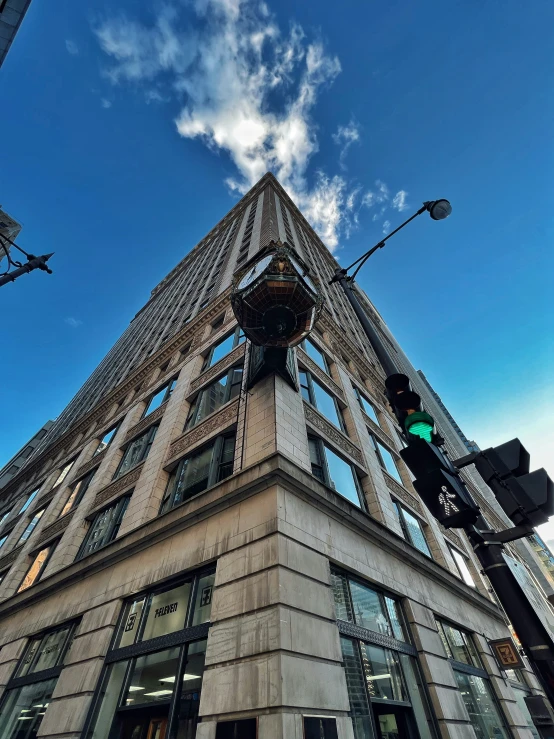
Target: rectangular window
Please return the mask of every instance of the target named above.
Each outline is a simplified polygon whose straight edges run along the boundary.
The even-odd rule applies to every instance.
[[[362,410],[377,424],[379,424],[379,420],[376,411],[374,407],[368,399],[359,391],[357,387],[353,386],[354,393]]]
[[[71,644],[75,627],[75,623],[71,623],[33,638],[28,645],[23,657],[14,676],[18,678],[25,676],[61,665],[66,654]]]
[[[108,507],[96,514],[92,522],[82,545],[76,558],[76,560],[80,559],[92,553],[116,538],[118,532],[127,506],[131,496],[129,495],[123,497]]]
[[[454,670],[458,688],[461,694],[477,737],[500,739],[509,739],[509,735],[493,696],[490,685],[488,680],[476,675],[467,674]]]
[[[216,729],[215,739],[236,739],[240,736],[240,739],[257,739],[257,722],[256,718],[250,718],[231,721],[218,721]],[[317,739],[320,739],[320,735],[317,735]],[[305,739],[308,739],[307,734]]]
[[[341,411],[336,398],[312,377],[311,373],[303,370],[299,370],[301,393],[303,398],[316,408],[330,421],[345,433],[345,427]]]
[[[475,588],[476,586],[470,571],[468,567],[466,558],[455,549],[449,545],[449,548],[457,568],[459,575],[464,582],[468,585]]]
[[[143,415],[144,418],[158,408],[169,399],[175,387],[178,378],[174,378],[157,391],[154,395],[152,395],[148,401],[145,409]]]
[[[431,553],[425,537],[422,525],[418,519],[406,508],[393,499],[393,505],[405,539],[426,556],[431,557]]]
[[[113,439],[117,431],[119,424],[117,424],[104,433],[95,451],[93,457],[105,450],[109,445]]]
[[[0,528],[3,524],[7,519],[10,516],[12,509],[9,509],[9,510],[3,513],[0,517]]]
[[[229,335],[210,348],[205,358],[202,370],[204,370],[214,365],[238,346],[245,341],[245,337],[239,326]]]
[[[55,542],[42,549],[37,553],[22,582],[17,591],[18,593],[23,591],[30,587],[35,583],[39,581],[51,555],[56,547],[57,542]]]
[[[217,410],[223,405],[239,395],[242,384],[243,371],[243,367],[234,367],[229,370],[221,377],[199,392],[196,398],[191,405],[188,417],[184,429],[188,429],[199,423],[209,415]]]
[[[217,437],[208,445],[194,452],[181,460],[170,476],[162,504],[160,513],[164,513],[184,501],[214,485],[232,474],[234,457],[235,435]]]
[[[306,353],[322,370],[330,375],[328,362],[325,356],[317,346],[309,339],[305,339],[301,345],[303,349]]]
[[[146,431],[131,442],[127,447],[119,464],[113,479],[120,477],[145,459],[149,452],[159,425],[153,425]]]
[[[46,509],[45,508],[36,512],[21,535],[16,545],[16,546],[22,543],[27,541],[35,528],[39,522]]]
[[[308,437],[312,470],[312,474],[358,507],[363,507],[363,496],[357,474],[351,464],[345,461],[320,440],[315,437]]]
[[[4,535],[5,536],[0,537],[0,549],[1,549],[7,540],[11,532],[8,533]]]
[[[24,503],[22,507],[19,511],[19,515],[20,514],[26,511],[30,506],[38,494],[40,490],[40,488],[38,488],[32,492],[27,498]]]
[[[441,620],[436,620],[438,631],[446,651],[449,658],[481,669],[482,665],[472,640],[471,635],[467,632]]]
[[[65,479],[71,470],[75,462],[75,459],[73,459],[64,466],[61,470],[52,488],[54,488],[60,485]]]
[[[369,436],[381,466],[384,469],[400,483],[403,484],[394,459],[390,451],[384,446],[370,433]]]
[[[95,475],[96,469],[94,469],[74,484],[70,494],[60,514],[60,517],[66,514],[80,503],[91,482]]]
[[[48,707],[57,682],[57,678],[34,683],[6,691],[0,710],[0,735],[4,739],[34,739],[37,735],[42,721]]]

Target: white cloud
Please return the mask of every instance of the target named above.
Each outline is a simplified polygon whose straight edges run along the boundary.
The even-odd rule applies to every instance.
[[[84,322],[74,317],[70,316],[71,317],[66,317],[64,320],[65,323],[73,328],[77,328]]]
[[[101,106],[106,109],[108,109],[112,107],[112,102],[106,98],[102,98],[101,101]]]
[[[405,210],[410,206],[406,203],[406,199],[408,194],[405,190],[401,190],[396,193],[393,199],[392,203],[392,207],[401,212]]]
[[[128,83],[139,86],[149,103],[170,95],[183,103],[175,122],[181,137],[198,139],[216,152],[225,152],[237,169],[224,181],[231,190],[243,194],[269,170],[273,172],[330,248],[335,249],[342,233],[347,235],[356,222],[354,186],[342,176],[319,171],[308,177],[309,164],[318,150],[317,126],[313,118],[315,105],[322,91],[333,82],[341,70],[339,59],[326,51],[321,40],[307,38],[301,26],[292,23],[287,35],[281,32],[266,4],[257,0],[192,0],[185,5],[161,10],[151,24],[147,25],[122,15],[104,20],[94,30],[101,47],[111,61],[104,73],[114,85]],[[345,151],[360,137],[357,125],[352,121],[346,126],[341,126],[335,135]],[[384,198],[384,190],[377,187],[377,197]],[[183,7],[192,15],[185,17]],[[386,185],[378,183],[388,193]]]
[[[345,126],[339,125],[336,133],[332,137],[335,143],[341,147],[339,159],[339,163],[342,169],[346,169],[345,159],[349,149],[352,144],[360,141],[360,132],[358,124],[353,119]]]
[[[385,220],[383,223],[383,234],[385,234],[385,235],[389,233],[391,225],[391,223],[389,220]]]
[[[79,49],[76,43],[70,39],[66,39],[65,44],[67,52],[72,55],[76,55],[79,53]]]

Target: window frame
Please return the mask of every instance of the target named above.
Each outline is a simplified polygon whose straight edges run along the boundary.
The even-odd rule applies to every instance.
[[[156,390],[149,395],[145,408],[140,418],[145,418],[159,408],[168,401],[174,391],[179,376],[176,376],[167,381]],[[162,399],[158,406],[151,411],[148,409],[155,398],[163,393]]]
[[[34,501],[39,493],[42,486],[36,488],[27,496],[23,505],[17,514],[18,516],[27,511]]]
[[[236,451],[236,429],[214,437],[205,444],[196,448],[191,452],[180,459],[170,474],[160,506],[158,516],[170,511],[177,506],[205,492],[215,485],[231,476],[233,471],[224,477],[220,477],[221,468],[223,464],[222,459],[226,440],[233,439],[233,467],[234,465],[234,455]],[[178,482],[184,463],[195,456],[201,454],[211,446],[212,450],[208,475],[208,483],[205,489],[183,498],[177,503],[173,502],[178,489]],[[183,489],[182,494],[187,492]]]
[[[479,653],[477,649],[471,632],[453,623],[448,620],[436,615],[435,620],[437,625],[437,629],[449,661],[450,661],[455,669],[482,677],[489,678],[488,674],[484,668]],[[472,661],[468,663],[456,659],[448,638],[447,633],[444,629],[445,625],[457,631],[464,637],[465,647],[469,654]]]
[[[357,386],[353,384],[352,387],[357,401],[363,413],[372,421],[381,427],[379,417],[376,406],[361,392]],[[367,411],[364,404],[364,401],[373,411],[373,416],[372,413]]]
[[[48,565],[51,558],[59,543],[60,539],[56,539],[40,549],[39,551],[35,550],[31,555],[33,559],[18,587],[15,594],[18,594],[27,590],[32,587],[40,581],[44,572]],[[44,550],[48,550],[47,554],[38,571],[33,581],[29,585],[24,588],[23,585],[39,556]]]
[[[132,439],[123,447],[123,454],[119,462],[113,477],[112,480],[115,480],[129,472],[144,461],[147,457],[154,441],[157,431],[159,427],[159,423],[154,423],[141,433]],[[140,457],[133,465],[123,472],[121,470],[124,464],[128,451],[136,441],[145,437],[147,437],[145,444]]]
[[[100,439],[95,451],[94,450],[93,458],[104,451],[109,448],[115,438],[117,434],[118,429],[122,421],[119,421],[111,426],[105,431]],[[105,446],[101,450],[100,447],[104,442],[104,439],[112,432],[114,432],[110,439]]]
[[[14,509],[14,505],[12,507],[8,509],[1,514],[0,515],[0,529],[7,520]]]
[[[52,491],[53,490],[63,484],[63,483],[67,478],[73,468],[77,458],[76,456],[69,461],[61,468],[58,476],[52,487]]]
[[[310,454],[310,461],[312,469],[312,475],[317,479],[353,505],[356,505],[351,501],[335,487],[330,474],[329,466],[325,450],[327,448],[351,468],[353,480],[360,501],[359,507],[362,511],[367,512],[367,505],[358,473],[354,465],[343,457],[337,451],[326,444],[324,440],[309,431],[308,436],[308,446],[310,445],[310,441],[314,442],[318,456],[319,462],[322,472],[323,478],[313,472],[313,463]]]
[[[318,367],[320,369],[328,375],[331,376],[330,367],[330,362],[328,358],[324,352],[312,341],[307,337],[301,342],[300,346],[305,353]],[[312,346],[315,350],[321,357],[323,361],[323,368],[318,362],[318,361],[311,356],[307,348],[308,344]]]
[[[433,559],[430,546],[426,536],[424,527],[419,517],[402,503],[393,497],[392,502],[398,514],[400,525],[404,535],[404,540],[420,552],[429,558]],[[422,536],[425,542],[428,551],[426,552],[421,549],[414,543],[412,535],[405,517],[406,512],[414,518],[418,525]]]
[[[47,505],[42,508],[36,510],[30,518],[27,525],[21,534],[15,545],[16,547],[28,541],[32,534],[35,529],[40,522],[43,516],[47,509]]]
[[[98,469],[94,468],[87,473],[87,474],[80,478],[71,486],[70,493],[58,517],[60,518],[66,515],[77,507],[83,498],[89,487]],[[66,511],[65,509],[74,493],[77,485],[80,485],[79,489],[75,498],[68,509]]]
[[[342,409],[336,396],[321,382],[314,378],[309,370],[304,368],[299,368],[299,384],[301,397],[312,406],[335,427],[347,436],[348,435],[343,415]],[[334,403],[339,424],[338,426],[334,421],[328,418],[318,406],[314,385],[316,385],[326,393]],[[302,383],[302,373],[307,377],[307,384]],[[301,390],[306,389],[309,399],[306,398]]]
[[[477,586],[474,580],[468,565],[469,557],[466,557],[447,541],[447,545],[451,553],[452,558],[454,562],[460,578],[465,584],[474,589],[477,590]],[[461,568],[455,555],[457,555],[464,561],[470,577],[471,579],[471,583],[467,582],[467,580],[463,573]]]
[[[74,561],[79,561],[87,556],[92,555],[112,542],[116,539],[125,513],[132,495],[132,491],[113,501],[108,505],[95,512],[92,517],[88,519],[90,521],[90,525],[80,546]],[[115,510],[114,516],[106,525],[105,531],[99,538],[100,544],[92,551],[86,552],[91,537],[94,531],[95,522],[98,522],[101,516],[112,509]]]
[[[404,484],[401,477],[395,457],[392,451],[376,437],[376,435],[368,428],[368,433],[370,437],[371,445],[376,455],[382,470],[395,480],[399,484],[403,486]],[[387,451],[391,456],[395,467],[397,471],[398,477],[388,470],[387,466],[381,453],[381,447]]]
[[[244,378],[244,365],[241,363],[232,366],[201,388],[191,401],[183,430],[187,431],[203,421],[214,413],[217,413],[225,405],[236,398],[240,396],[241,391]],[[198,418],[200,407],[200,398],[213,386],[220,382],[225,377],[227,381],[225,387],[224,399],[219,407],[209,413],[199,420]],[[240,383],[232,382],[234,372],[241,369],[241,379]],[[239,384],[239,389],[237,393],[233,395],[233,389]]]
[[[239,346],[245,342],[246,338],[240,326],[238,324],[233,330],[224,337],[212,345],[210,347],[204,357],[201,372],[203,372],[213,366],[226,357]],[[232,346],[229,352],[228,352],[219,359],[214,362],[212,361],[214,353],[218,347],[231,337],[233,337]]]

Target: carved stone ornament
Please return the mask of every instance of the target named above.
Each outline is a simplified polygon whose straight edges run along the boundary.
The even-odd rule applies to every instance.
[[[444,537],[457,546],[463,551],[466,551],[462,540],[460,536],[451,529],[447,529],[441,524],[439,524],[442,533]]]
[[[25,544],[21,544],[11,551],[11,552],[0,559],[0,572],[7,568],[14,562],[18,555],[21,551],[24,545]]]
[[[424,517],[424,512],[420,501],[412,495],[400,484],[385,474],[384,476],[386,481],[387,486],[393,494]]]
[[[149,414],[128,430],[125,437],[124,442],[126,442],[134,437],[139,435],[140,433],[148,428],[159,419],[162,417],[166,409],[168,400],[167,400],[155,410]]]
[[[53,457],[79,434],[87,431],[93,423],[106,414],[113,404],[125,399],[131,390],[140,382],[156,367],[174,354],[188,339],[191,343],[190,352],[194,351],[201,339],[200,325],[204,326],[204,321],[216,316],[229,301],[230,288],[223,292],[210,307],[199,313],[191,324],[178,333],[155,354],[136,372],[132,373],[123,384],[106,396],[94,410],[82,417],[82,419],[51,446],[45,448],[44,452],[32,463],[23,469],[24,476],[16,476],[10,485],[3,490],[4,494],[14,492],[21,484],[29,482],[33,474],[42,467],[46,456]]]
[[[144,462],[142,462],[127,473],[104,488],[99,491],[96,495],[93,507],[95,509],[116,496],[120,493],[125,491],[136,483],[140,476]]]
[[[51,524],[42,531],[40,536],[37,541],[36,546],[38,547],[49,540],[54,538],[67,528],[74,514],[74,511],[70,511],[61,518]]]
[[[363,456],[361,450],[357,447],[338,429],[313,408],[310,404],[304,401],[304,409],[306,421],[313,428],[322,433],[325,438],[330,441],[362,466],[364,466]]]
[[[89,472],[93,469],[100,465],[104,458],[107,452],[107,448],[100,452],[85,463],[79,467],[75,475],[77,479],[83,476]]]
[[[375,434],[378,438],[385,446],[389,448],[393,457],[398,458],[398,456],[394,449],[394,442],[382,428],[377,424],[364,412],[364,419],[371,432]]]
[[[245,351],[245,342],[238,346],[229,354],[204,372],[191,383],[189,390],[189,395],[208,383],[213,379],[224,372],[234,364],[239,362],[243,358]]]
[[[219,433],[223,432],[237,422],[239,401],[237,400],[225,407],[221,410],[211,415],[199,424],[186,432],[178,438],[171,444],[166,460],[166,464],[193,446],[200,441],[205,441]]]
[[[329,390],[340,398],[345,402],[344,394],[341,388],[334,382],[332,378],[328,375],[303,351],[301,347],[297,347],[299,361],[305,366],[307,370],[319,379]]]

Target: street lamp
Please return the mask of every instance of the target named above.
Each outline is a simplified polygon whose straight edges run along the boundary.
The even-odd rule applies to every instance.
[[[387,376],[395,375],[398,371],[384,345],[359,301],[354,286],[354,280],[359,271],[372,254],[385,246],[386,241],[420,215],[427,212],[433,220],[443,220],[451,214],[452,210],[450,202],[445,199],[426,201],[419,210],[377,244],[346,268],[337,268],[334,276],[330,283],[338,282],[343,290],[347,298],[361,323],[365,333],[379,360]],[[357,267],[350,277],[348,273],[353,267]]]
[[[39,269],[52,275],[52,270],[48,267],[47,262],[53,255],[54,253],[37,256],[28,253],[19,246],[7,236],[0,234],[0,247],[4,254],[3,256],[0,250],[0,260],[6,255],[8,267],[6,271],[0,273],[0,286],[13,282],[20,276],[28,273],[36,269]],[[25,264],[11,258],[10,251],[5,242],[7,242],[13,247],[18,250],[28,258]]]

